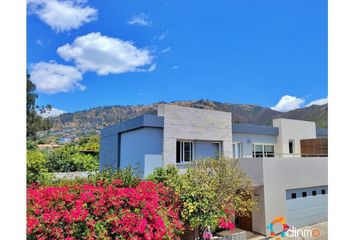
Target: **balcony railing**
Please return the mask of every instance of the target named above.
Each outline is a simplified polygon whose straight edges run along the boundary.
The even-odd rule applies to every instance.
[[[314,157],[328,157],[328,154],[306,154],[302,153],[296,154],[286,154],[270,153],[266,153],[262,154],[260,153],[257,153],[253,154],[242,154],[238,156],[234,156],[237,158],[275,158],[295,158]]]

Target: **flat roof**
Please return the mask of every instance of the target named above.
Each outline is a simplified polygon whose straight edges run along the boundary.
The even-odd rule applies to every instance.
[[[251,134],[268,135],[277,136],[279,131],[277,127],[268,126],[264,125],[249,124],[243,123],[232,124],[232,132],[234,133]]]
[[[116,134],[136,129],[144,127],[152,127],[163,128],[164,122],[164,118],[160,116],[154,115],[143,115],[132,119],[124,121],[119,123],[102,129],[101,132],[101,136],[107,136]]]

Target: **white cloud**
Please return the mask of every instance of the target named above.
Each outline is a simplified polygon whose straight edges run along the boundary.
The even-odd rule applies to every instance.
[[[292,96],[286,95],[284,96],[283,96],[275,106],[271,107],[271,109],[282,112],[285,112],[297,109],[301,107],[305,100],[301,98],[299,98]]]
[[[308,107],[312,105],[323,105],[328,103],[328,97],[325,98],[319,99],[318,99],[310,102],[307,106]]]
[[[133,45],[133,43],[128,41],[124,41],[118,38],[114,38],[106,36],[103,36],[99,33],[91,33],[76,38],[72,44],[67,44],[58,48],[57,52],[64,60],[68,61],[73,60],[79,69],[84,72],[89,71],[94,71],[101,75],[140,71],[142,70],[138,68],[151,64],[153,58],[147,49],[139,49]]]
[[[171,48],[169,47],[163,49],[162,48],[161,53],[165,53],[169,52]]]
[[[37,86],[38,91],[50,94],[61,92],[68,92],[78,88],[79,89],[84,91],[85,87],[79,83],[83,78],[81,72],[73,66],[69,66],[58,64],[54,62],[50,62],[48,63],[44,62],[40,62],[35,64],[31,65],[31,69],[30,73],[31,77],[31,81]]]
[[[179,69],[179,66],[175,65],[171,67],[173,68],[171,69],[176,69],[174,70]]]
[[[59,116],[61,114],[65,113],[65,111],[60,109],[55,108],[51,108],[51,110],[49,111],[43,112],[45,113],[40,113],[40,114],[43,118],[54,117]]]
[[[143,13],[136,15],[134,15],[128,22],[128,24],[133,25],[146,26],[150,26],[152,25],[152,21],[149,18],[149,16]]]
[[[155,70],[157,65],[158,64],[154,64],[152,65],[148,68],[148,72],[151,72]]]
[[[37,15],[41,20],[47,24],[54,30],[59,32],[68,31],[72,29],[76,29],[86,23],[96,20],[97,16],[97,10],[91,7],[86,6],[86,0],[67,0],[63,1],[57,0],[29,0],[27,1],[29,8],[29,13],[33,13]]]
[[[162,40],[166,38],[168,34],[168,31],[165,31],[165,32],[158,36],[157,38],[160,40]]]

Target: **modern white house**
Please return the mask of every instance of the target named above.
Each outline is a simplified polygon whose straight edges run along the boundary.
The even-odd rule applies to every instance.
[[[255,192],[255,198],[258,203],[257,207],[252,213],[252,218],[238,220],[240,225],[249,230],[266,235],[268,231],[266,227],[275,217],[284,216],[288,225],[298,227],[314,224],[320,222],[327,221],[328,180],[328,158],[326,152],[304,152],[307,142],[311,141],[312,146],[317,144],[317,140],[327,138],[327,129],[316,128],[315,122],[287,119],[273,119],[273,126],[268,126],[248,124],[232,124],[231,113],[162,104],[158,108],[157,115],[145,115],[102,129],[101,134],[100,163],[100,169],[111,168],[115,169],[129,166],[140,166],[143,176],[147,176],[157,167],[173,164],[182,172],[187,169],[191,161],[221,154],[227,157],[239,158],[240,166],[253,181]],[[274,225],[274,230],[280,233],[281,229]]]

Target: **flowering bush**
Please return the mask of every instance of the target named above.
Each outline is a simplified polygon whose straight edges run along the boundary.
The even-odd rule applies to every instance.
[[[132,239],[136,240],[141,239],[179,239],[177,234],[183,230],[182,223],[179,219],[179,215],[180,207],[178,197],[172,192],[161,184],[157,184],[149,181],[142,181],[133,187],[129,187],[123,186],[123,181],[117,178],[108,183],[102,179],[94,183],[82,181],[75,184],[64,186],[43,186],[33,185],[27,189],[27,239],[64,239],[68,240],[77,239]]]

